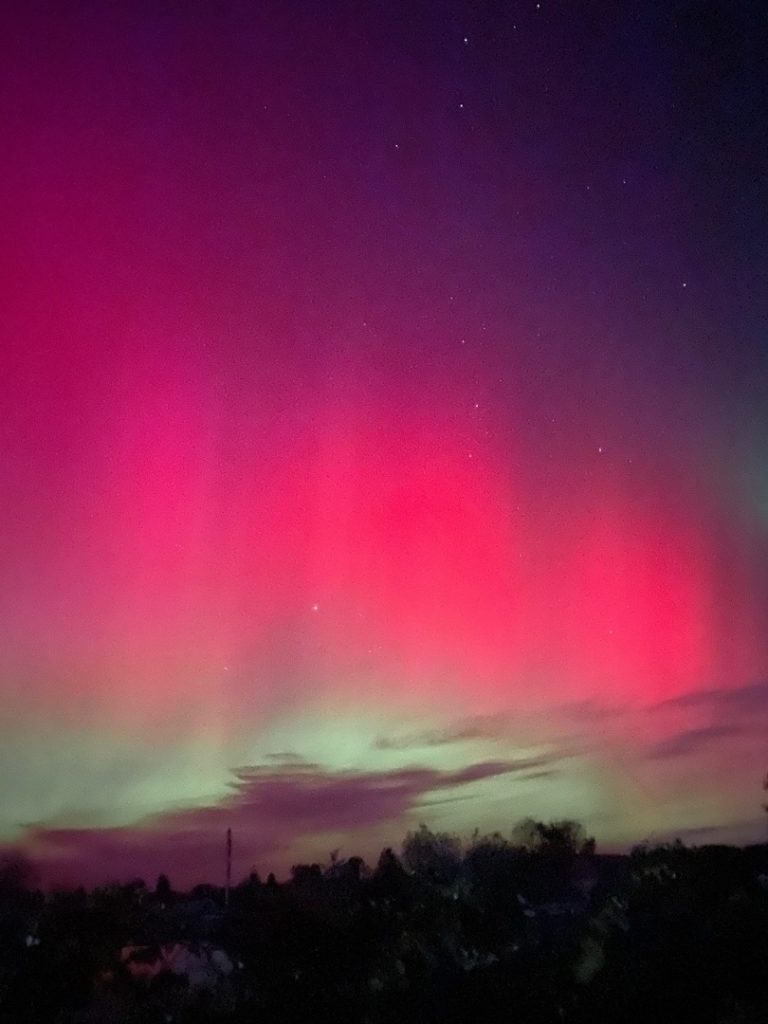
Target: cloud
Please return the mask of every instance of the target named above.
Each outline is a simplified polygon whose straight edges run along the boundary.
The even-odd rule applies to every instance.
[[[670,830],[654,834],[653,839],[654,843],[671,841],[677,838],[692,845],[723,844],[743,846],[764,841],[765,822],[757,818],[748,818],[720,824],[714,824]]]
[[[768,714],[768,681],[739,687],[729,688],[724,687],[689,692],[652,706],[651,710],[683,709],[697,707],[708,707],[751,715]]]
[[[287,868],[286,857],[293,844],[329,833],[349,833],[352,844],[380,826],[404,829],[408,813],[422,805],[425,797],[455,796],[451,791],[500,776],[528,773],[548,767],[554,758],[538,757],[473,763],[455,771],[445,771],[417,766],[382,772],[329,772],[307,762],[246,766],[234,771],[229,796],[203,807],[179,809],[148,818],[128,828],[55,828],[42,824],[28,830],[24,846],[40,868],[44,880],[92,883],[143,876],[150,881],[163,870],[179,885],[220,878],[226,829],[231,828],[235,837],[236,875],[244,876],[256,861],[267,870]]]
[[[308,761],[300,757],[296,759],[286,759],[276,758],[271,755],[266,756],[274,758],[270,764],[262,765],[242,766],[232,773],[238,780],[246,775],[263,775],[267,776],[277,774],[286,775],[306,773],[321,772],[322,768],[318,762]]]
[[[731,725],[714,725],[682,731],[655,744],[648,749],[647,756],[652,759],[659,759],[683,756],[696,753],[703,747],[715,741],[744,734],[745,730],[741,726]]]
[[[420,802],[417,806],[419,808],[426,808],[436,806],[441,806],[465,801],[474,799],[472,793],[466,793],[462,795],[443,797],[433,800],[425,800]]]
[[[552,777],[560,774],[559,770],[555,768],[548,768],[537,771],[529,772],[522,775],[521,779],[528,781]]]
[[[573,701],[555,706],[548,714],[555,716],[573,720],[586,720],[590,722],[601,720],[617,718],[626,713],[627,705],[605,704],[593,698],[588,698],[577,701]]]
[[[728,824],[724,825],[712,825],[684,828],[680,829],[676,832],[676,836],[683,840],[689,840],[694,841],[700,839],[705,839],[715,837],[733,831],[733,825]]]
[[[417,750],[477,740],[511,740],[516,730],[521,731],[531,723],[570,722],[574,723],[593,722],[618,717],[625,712],[624,708],[602,704],[592,698],[554,706],[535,713],[516,714],[509,711],[463,718],[440,728],[419,731],[391,736],[379,736],[374,743],[375,749],[400,751]]]
[[[377,738],[374,745],[376,749],[402,751],[440,746],[478,739],[496,739],[508,733],[512,718],[506,714],[479,716],[458,721],[443,728],[427,730],[393,736]]]
[[[462,785],[496,775],[514,773],[523,773],[550,765],[554,759],[549,756],[540,756],[512,761],[490,762],[473,765],[459,771],[451,773],[443,773],[443,786]]]

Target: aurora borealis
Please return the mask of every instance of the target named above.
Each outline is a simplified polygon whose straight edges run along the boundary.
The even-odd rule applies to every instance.
[[[1,841],[25,849],[48,880],[169,875],[182,883],[217,877],[225,828],[235,829],[236,872],[278,870],[338,848],[371,856],[420,822],[457,831],[507,829],[524,815],[580,818],[602,844],[619,848],[652,836],[745,842],[765,837],[760,787],[768,755],[768,336],[768,122],[761,5],[490,3],[128,2],[15,5],[1,35],[4,304],[0,367],[0,531]]]

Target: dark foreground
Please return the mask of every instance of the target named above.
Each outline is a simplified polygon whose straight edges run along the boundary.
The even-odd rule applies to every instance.
[[[254,874],[232,890],[227,907],[223,890],[205,885],[181,894],[162,876],[151,891],[142,883],[44,894],[30,887],[22,864],[8,862],[0,875],[0,1024],[150,1024],[227,1022],[377,1024],[445,1022],[559,1024],[625,1024],[691,1020],[699,1024],[764,1024],[768,1019],[768,847],[639,848],[629,857],[600,857],[574,833],[540,826],[536,842],[516,846],[498,836],[477,839],[464,853],[450,836],[436,836],[424,829],[407,838],[402,859],[386,850],[372,871],[357,858],[295,868],[289,883],[263,882]]]

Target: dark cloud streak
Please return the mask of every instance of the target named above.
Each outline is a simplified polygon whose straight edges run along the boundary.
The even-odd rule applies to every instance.
[[[647,752],[647,756],[651,759],[660,759],[684,756],[697,753],[703,746],[707,746],[716,741],[742,735],[746,731],[737,725],[713,725],[704,727],[682,731],[651,746]]]
[[[409,812],[428,805],[423,798],[439,794],[494,778],[519,775],[547,768],[554,760],[551,756],[473,763],[452,772],[417,766],[382,772],[331,772],[301,760],[278,765],[247,766],[234,770],[230,793],[217,803],[191,809],[180,809],[148,818],[128,828],[54,828],[41,824],[28,831],[25,844],[47,881],[84,881],[90,885],[142,875],[150,880],[160,872],[172,873],[181,885],[213,878],[221,863],[222,838],[229,827],[236,836],[236,870],[244,875],[257,859],[265,869],[286,869],[285,853],[298,840],[326,833],[350,833],[350,843],[358,843],[369,829],[404,821]],[[460,799],[454,793],[444,799]]]
[[[692,691],[664,701],[652,706],[651,711],[706,707],[751,715],[768,713],[768,681],[732,688],[722,687],[698,691]]]

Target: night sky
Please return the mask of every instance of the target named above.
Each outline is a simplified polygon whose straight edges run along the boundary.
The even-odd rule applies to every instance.
[[[760,786],[768,759],[768,17],[762,3],[220,0],[28,3],[6,8],[0,38],[3,299],[0,371],[0,841],[28,852],[48,881],[94,882],[167,872],[176,884],[221,880],[225,829],[235,830],[235,873],[277,871],[338,849],[371,857],[423,821],[435,829],[507,831],[523,816],[580,818],[604,848],[623,849],[645,838],[745,842],[765,838]]]

